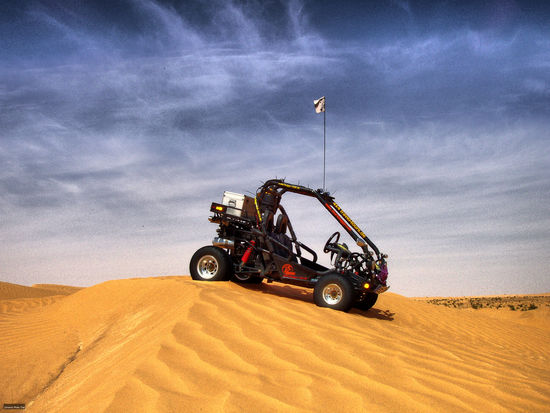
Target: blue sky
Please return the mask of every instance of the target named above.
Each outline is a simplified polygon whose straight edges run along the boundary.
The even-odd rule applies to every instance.
[[[339,203],[389,258],[392,291],[410,296],[549,292],[550,284],[550,8],[539,2],[387,1],[365,2],[291,1],[136,1],[45,1],[5,2],[0,8],[0,280],[22,284],[51,283],[90,285],[109,279],[138,276],[187,274],[190,255],[213,238],[215,227],[207,221],[210,202],[221,200],[223,191],[252,192],[265,180],[278,176],[316,188],[322,186],[322,116],[314,113],[313,99],[327,96],[327,187]],[[312,201],[289,197],[287,207],[300,238],[319,250],[336,227],[328,214]]]

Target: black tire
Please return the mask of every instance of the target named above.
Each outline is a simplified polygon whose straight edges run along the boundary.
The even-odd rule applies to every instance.
[[[231,279],[231,281],[241,284],[260,284],[263,282],[263,278],[243,274],[235,273]]]
[[[330,274],[325,276],[324,276],[315,284],[314,291],[314,301],[316,305],[346,312],[351,308],[354,300],[354,291],[351,282],[346,278],[338,274]]]
[[[233,266],[230,257],[223,249],[212,246],[205,246],[195,252],[190,262],[190,270],[191,276],[194,280],[207,281],[226,281],[230,279],[233,274]]]
[[[365,294],[365,295],[362,299],[355,302],[354,307],[355,307],[361,310],[366,311],[373,307],[377,300],[378,296],[379,295],[371,292],[369,292]]]

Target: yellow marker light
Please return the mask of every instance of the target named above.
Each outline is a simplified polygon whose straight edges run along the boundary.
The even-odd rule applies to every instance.
[[[223,211],[223,207],[221,206],[216,206],[215,209],[219,211]]]
[[[370,284],[369,283],[365,283],[364,286],[365,289],[369,289],[370,288]]]

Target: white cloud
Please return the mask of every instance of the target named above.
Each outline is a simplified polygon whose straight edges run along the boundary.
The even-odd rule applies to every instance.
[[[328,189],[382,250],[391,254],[393,290],[410,295],[483,292],[487,284],[506,292],[533,289],[550,260],[544,253],[550,227],[548,212],[548,122],[516,113],[503,117],[510,105],[500,94],[543,93],[549,76],[536,72],[519,81],[514,76],[524,67],[536,67],[535,55],[527,53],[509,65],[506,76],[492,72],[512,55],[517,41],[486,44],[483,35],[465,31],[359,46],[331,45],[312,28],[300,2],[284,3],[282,35],[255,10],[221,2],[203,27],[174,9],[149,1],[140,1],[135,12],[149,23],[148,29],[130,39],[112,36],[66,21],[42,8],[36,16],[50,22],[74,48],[66,57],[59,49],[60,64],[41,68],[1,72],[0,101],[0,139],[1,231],[0,278],[14,282],[71,282],[72,273],[81,285],[121,276],[185,273],[192,250],[210,242],[215,229],[207,220],[210,202],[220,199],[223,190],[254,191],[265,178],[282,177],[319,188],[322,181],[322,122],[313,110],[312,99],[328,92]],[[320,248],[333,229],[324,211],[312,216],[307,205],[291,201],[300,235]],[[487,66],[475,71],[477,52],[492,56]],[[464,74],[455,64],[461,58],[471,59]],[[516,277],[526,267],[528,275]]]

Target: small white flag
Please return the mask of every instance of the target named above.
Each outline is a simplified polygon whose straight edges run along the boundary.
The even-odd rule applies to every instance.
[[[314,100],[314,104],[316,113],[326,112],[325,111],[325,96],[322,97],[316,100]]]

